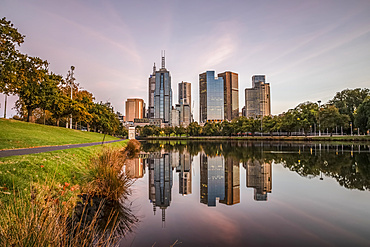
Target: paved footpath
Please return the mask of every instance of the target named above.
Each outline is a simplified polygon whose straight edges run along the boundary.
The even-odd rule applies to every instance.
[[[51,146],[32,148],[17,149],[5,150],[0,150],[0,158],[3,157],[13,156],[22,155],[33,154],[47,152],[61,150],[75,148],[86,147],[91,146],[98,145],[102,144],[102,142],[94,142],[92,143],[74,144],[55,146]],[[105,141],[104,143],[109,143],[123,141],[123,139],[121,140]]]

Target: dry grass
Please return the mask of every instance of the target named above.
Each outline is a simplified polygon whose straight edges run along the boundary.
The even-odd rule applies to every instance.
[[[6,246],[113,246],[117,244],[120,238],[136,224],[138,220],[131,211],[129,206],[125,206],[125,200],[131,192],[130,187],[134,181],[124,173],[122,168],[127,158],[134,157],[141,145],[131,140],[125,150],[117,150],[106,148],[97,156],[91,159],[87,178],[89,181],[82,188],[78,186],[70,187],[68,183],[60,185],[52,181],[47,185],[31,184],[30,189],[29,197],[14,192],[10,203],[0,202],[0,247]],[[78,196],[81,191],[89,193]]]
[[[131,178],[123,171],[123,167],[127,159],[132,158],[136,155],[140,147],[140,143],[136,140],[130,140],[125,148],[122,150],[108,148],[104,149],[100,155],[93,157],[90,163],[88,175],[86,179],[92,182],[88,182],[85,191],[91,195],[105,198],[109,200],[118,201],[123,198],[125,198],[131,194],[130,187],[135,180]]]
[[[60,201],[47,194],[48,190],[42,191],[34,191],[33,196],[30,200],[20,196],[14,196],[12,203],[5,205],[0,203],[0,213],[2,216],[0,219],[0,246],[87,246],[91,246],[92,242],[96,246],[112,246],[119,240],[111,234],[101,234],[98,224],[98,214],[94,215],[91,221],[82,228],[81,221],[72,223],[71,210],[74,204],[73,199],[66,201]],[[109,224],[114,223],[116,218],[114,212],[106,218]]]

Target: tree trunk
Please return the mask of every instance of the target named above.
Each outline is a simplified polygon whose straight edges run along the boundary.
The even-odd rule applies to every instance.
[[[56,120],[56,124],[59,128],[60,118],[57,118]]]
[[[27,108],[28,113],[27,116],[27,122],[30,122],[30,119],[32,115],[32,108]]]
[[[90,126],[88,122],[87,125],[87,131],[90,132]]]

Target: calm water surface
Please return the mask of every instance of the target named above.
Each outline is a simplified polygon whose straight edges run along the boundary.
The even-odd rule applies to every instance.
[[[370,246],[370,147],[365,145],[305,144],[241,142],[166,142],[143,142],[143,151],[138,159],[133,160],[126,166],[126,170],[137,179],[133,186],[133,192],[131,198],[133,212],[140,220],[134,228],[134,232],[127,234],[121,242],[121,246],[169,246],[176,241],[182,246]]]

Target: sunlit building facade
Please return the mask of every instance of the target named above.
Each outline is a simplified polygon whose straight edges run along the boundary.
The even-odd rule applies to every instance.
[[[217,74],[219,78],[223,78],[224,86],[224,119],[230,121],[235,118],[239,117],[239,104],[238,83],[238,74],[233,72],[227,71],[225,72]]]
[[[134,119],[137,118],[143,118],[144,116],[144,103],[143,99],[139,99],[135,98],[136,99],[127,99],[126,102],[125,106],[126,114],[126,121],[130,122],[134,122]]]
[[[200,122],[205,123],[209,121],[224,121],[224,82],[222,77],[215,78],[215,71],[208,71],[199,75],[199,89],[200,103],[199,101],[200,109]]]
[[[245,89],[245,117],[252,117],[256,118],[271,115],[270,89],[270,84],[265,82],[265,75],[254,75],[252,78],[252,88]]]

